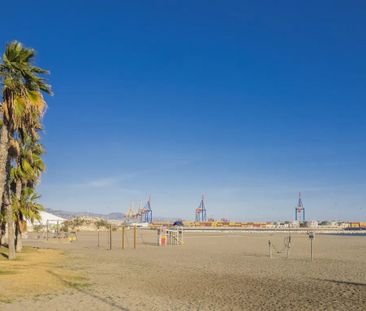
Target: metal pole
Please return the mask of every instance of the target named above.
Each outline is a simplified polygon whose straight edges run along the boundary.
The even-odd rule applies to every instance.
[[[134,249],[136,249],[137,238],[136,234],[137,236],[137,228],[138,227],[134,226]]]
[[[126,248],[125,247],[125,227],[123,224],[122,229],[122,249]]]
[[[110,229],[109,232],[110,230],[109,234],[110,232],[109,239],[110,245],[109,246],[109,250],[112,250],[112,225],[110,225]]]
[[[269,247],[269,257],[272,258],[272,253],[271,242],[269,239],[268,243]]]

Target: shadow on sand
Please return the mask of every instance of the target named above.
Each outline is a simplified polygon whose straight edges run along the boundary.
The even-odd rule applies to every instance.
[[[315,278],[315,280],[329,282],[338,284],[342,285],[346,285],[361,286],[365,286],[366,288],[366,283],[355,282],[349,281],[336,280],[330,279],[323,279]]]
[[[5,257],[7,260],[8,258],[8,250],[6,246],[7,245],[2,244],[4,245],[0,246],[0,256]]]
[[[67,286],[76,290],[88,296],[96,299],[106,304],[119,310],[128,311],[130,310],[128,309],[123,307],[103,297],[98,296],[82,288],[74,286],[74,284],[65,280],[58,275],[54,273],[51,271],[47,270],[48,274],[49,273],[60,280],[63,283]]]

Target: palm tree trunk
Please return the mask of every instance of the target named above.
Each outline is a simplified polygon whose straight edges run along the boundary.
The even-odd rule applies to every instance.
[[[16,223],[15,233],[16,237],[15,238],[16,248],[16,252],[22,252],[22,246],[23,248],[22,239],[22,234],[21,230],[20,223],[18,220]]]
[[[2,124],[0,132],[0,206],[4,207],[5,214],[5,218],[7,223],[8,239],[8,260],[15,259],[16,255],[15,250],[15,237],[13,216],[13,212],[12,207],[10,203],[10,191],[8,183],[9,177],[10,164],[10,160],[8,156],[9,144],[9,132],[6,124]]]
[[[20,226],[20,223],[21,219],[17,219],[16,224],[15,238],[16,252],[21,252],[22,250],[22,234]],[[19,180],[17,180],[16,185],[16,197],[19,202],[21,198],[22,182]]]
[[[0,223],[0,247],[5,244],[6,225],[6,222],[4,218],[3,218]],[[4,212],[3,206],[0,206],[0,212],[2,216],[5,215],[5,210]]]
[[[11,260],[16,258],[15,240],[15,236],[14,219],[13,207],[11,203],[11,199],[10,178],[9,180],[11,166],[10,159],[11,158],[8,158],[6,166],[6,176],[8,176],[4,189],[3,200],[3,204],[5,211],[5,218],[7,223],[8,235],[8,259]]]
[[[4,196],[3,201],[5,208],[8,233],[8,259],[11,260],[16,258],[15,240],[14,219],[13,211],[10,199],[10,189],[6,189]]]
[[[8,229],[8,259],[11,260],[15,259],[16,258],[15,239],[15,232],[14,227],[13,214],[11,205],[8,205],[7,208],[6,214]]]
[[[4,123],[1,127],[0,134],[0,206],[2,206],[4,194],[5,187],[7,180],[7,164],[8,160],[9,140],[9,134],[7,126]]]
[[[4,243],[5,234],[6,228],[6,222],[4,221],[2,221],[0,225],[0,248]],[[3,213],[3,211],[0,212]]]

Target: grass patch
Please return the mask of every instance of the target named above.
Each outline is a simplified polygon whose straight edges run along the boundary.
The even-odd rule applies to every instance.
[[[48,273],[49,273],[60,280],[66,286],[70,288],[77,289],[83,289],[88,287],[92,285],[86,281],[88,279],[82,276],[70,273],[59,273],[61,272],[56,273],[53,271],[48,271]]]
[[[40,248],[28,246],[23,246],[23,248],[21,254],[24,254],[31,253],[38,250]]]
[[[84,289],[90,287],[91,285],[90,283],[86,283],[76,282],[78,283],[72,282],[67,282],[67,286],[74,289]]]
[[[8,298],[4,298],[0,297],[0,302],[3,303],[9,304],[13,302],[14,300]]]
[[[25,247],[23,252],[17,255],[17,259],[10,261],[4,256],[0,256],[0,289],[0,303],[10,303],[15,300],[21,298],[33,298],[40,295],[44,295],[53,294],[63,290],[68,287],[79,289],[88,287],[87,279],[79,274],[79,272],[70,271],[64,266],[65,256],[63,252],[58,250],[34,248],[30,247]],[[7,249],[0,247],[0,254],[7,253]]]
[[[18,273],[15,271],[4,270],[0,270],[0,276],[3,275],[10,275]]]

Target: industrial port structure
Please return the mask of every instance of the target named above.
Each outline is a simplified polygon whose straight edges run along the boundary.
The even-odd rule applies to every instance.
[[[196,208],[195,213],[195,221],[198,222],[206,222],[207,220],[207,215],[204,200],[204,195],[202,194],[201,200],[198,208]]]
[[[140,207],[136,210],[134,210],[133,206],[128,209],[127,213],[123,214],[124,220],[127,222],[134,222],[147,223],[151,224],[153,221],[153,215],[151,203],[151,195],[144,207]]]
[[[305,208],[302,201],[301,193],[299,193],[297,205],[295,208],[295,221],[273,222],[242,222],[230,221],[226,219],[216,220],[208,218],[204,194],[202,194],[199,206],[194,211],[194,221],[180,221],[184,227],[191,228],[197,228],[230,229],[265,229],[269,230],[273,229],[298,230],[306,230],[306,228],[317,228],[322,229],[337,228],[343,230],[349,230],[353,231],[362,230],[366,230],[366,222],[332,222],[326,221],[319,223],[316,221],[306,221],[305,214]],[[150,196],[142,208],[142,200],[139,208],[135,210],[132,205],[124,216],[124,223],[140,223],[154,227],[158,226],[169,227],[172,225],[172,221],[153,221],[153,213],[151,203],[151,198]]]
[[[230,221],[226,219],[216,220],[207,218],[207,213],[204,194],[202,194],[199,206],[194,211],[194,221],[181,221],[185,227],[229,228],[247,228],[260,229],[285,228],[289,229],[304,228],[318,228],[318,221],[306,221],[305,214],[305,208],[302,201],[301,193],[299,193],[297,205],[295,208],[295,218],[293,222],[288,221],[282,222],[240,222]],[[153,222],[153,213],[151,203],[151,195],[142,208],[142,200],[140,206],[137,210],[133,210],[133,204],[124,215],[124,223],[138,223],[155,226],[157,225],[170,227],[171,223],[169,221]],[[339,225],[333,224],[324,225],[327,227],[341,227],[347,230],[366,230],[366,222],[343,222]],[[321,225],[324,226],[323,221]]]
[[[150,196],[146,204],[143,208],[139,210],[140,222],[152,223],[152,215],[151,200],[151,196]]]
[[[195,209],[195,222],[207,222],[207,213],[204,200],[204,195],[202,194],[201,200],[198,208]],[[295,208],[295,221],[304,222],[306,221],[305,214],[305,209],[302,200],[301,196],[301,192],[299,192],[298,201],[297,205]],[[222,222],[225,223],[227,222]]]
[[[143,223],[149,223],[149,224],[153,223],[152,209],[151,204],[151,195],[144,207],[141,207],[142,203],[136,211],[130,207],[128,211],[124,215],[125,221],[129,222],[133,221]],[[201,199],[199,206],[195,210],[195,223],[202,223],[200,224],[212,222],[207,220],[207,213],[204,194],[202,194]],[[301,193],[299,191],[298,202],[295,208],[295,222],[300,222],[304,223],[306,221],[305,216],[305,209],[301,197]],[[234,226],[240,226],[239,223],[235,223],[227,221],[222,221],[218,222],[214,222],[219,226],[225,226],[229,223]]]
[[[298,202],[296,207],[295,208],[295,221],[300,221],[304,222],[305,220],[305,209],[303,205],[301,197],[301,193],[299,192]]]

